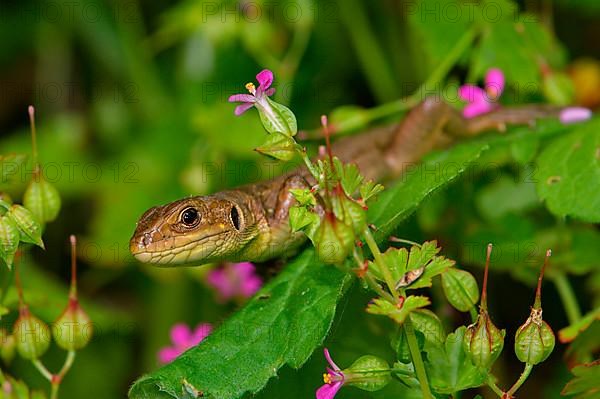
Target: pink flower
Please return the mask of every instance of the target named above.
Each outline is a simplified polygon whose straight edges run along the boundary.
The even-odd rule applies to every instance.
[[[586,108],[582,107],[568,107],[561,110],[559,116],[561,123],[566,124],[576,123],[590,119],[592,116],[592,111]]]
[[[341,369],[335,364],[332,359],[327,348],[324,348],[324,355],[330,367],[327,367],[327,373],[323,374],[323,379],[325,384],[320,387],[316,392],[316,399],[330,399],[334,398],[337,393],[341,388],[344,384],[345,380],[345,376]]]
[[[212,326],[207,323],[199,324],[192,333],[191,329],[185,324],[179,323],[172,326],[170,333],[171,339],[173,346],[162,348],[158,354],[159,361],[164,364],[170,363],[181,354],[190,348],[197,345],[212,332]]]
[[[228,102],[240,102],[242,103],[235,108],[235,115],[239,116],[252,107],[256,105],[260,107],[267,108],[269,107],[267,100],[268,97],[274,94],[275,89],[270,87],[273,81],[273,73],[269,70],[265,69],[256,75],[256,78],[259,83],[259,87],[257,89],[253,83],[247,83],[246,88],[250,94],[236,94],[229,97]]]
[[[497,103],[504,89],[505,83],[504,73],[500,69],[494,68],[488,71],[485,77],[485,90],[474,85],[466,84],[460,87],[458,93],[460,98],[468,103],[463,110],[463,114],[465,118],[472,118],[489,112],[497,107]]]
[[[207,277],[207,282],[217,290],[220,301],[226,301],[235,298],[248,298],[258,291],[262,285],[262,281],[260,277],[255,274],[255,267],[252,263],[246,262],[240,263],[226,263],[223,267],[212,270]]]

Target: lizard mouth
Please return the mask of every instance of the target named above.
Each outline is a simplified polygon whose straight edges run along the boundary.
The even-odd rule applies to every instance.
[[[218,245],[214,239],[227,233],[225,232],[219,232],[189,241],[189,237],[179,236],[166,237],[159,240],[153,240],[151,233],[145,233],[133,236],[130,242],[130,252],[137,260],[144,263],[163,264],[180,264],[200,259],[207,259],[218,249]]]

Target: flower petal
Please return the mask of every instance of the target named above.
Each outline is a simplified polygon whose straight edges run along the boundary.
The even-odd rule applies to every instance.
[[[191,330],[187,325],[182,323],[179,323],[174,325],[171,329],[170,334],[172,343],[177,347],[182,346],[186,346],[190,340],[192,336]]]
[[[208,323],[202,323],[197,326],[194,331],[192,337],[189,343],[193,346],[197,345],[205,339],[212,331],[212,325]]]
[[[161,349],[158,354],[158,358],[159,360],[162,364],[166,364],[171,362],[177,358],[182,352],[182,351],[176,348],[171,347],[167,347],[162,349]]]
[[[259,83],[259,88],[260,88],[264,91],[266,91],[271,85],[273,81],[273,72],[267,69],[262,70],[264,71],[259,72],[256,76],[256,78]]]
[[[499,68],[493,68],[488,70],[485,77],[485,86],[487,91],[491,91],[494,95],[492,97],[496,99],[503,92],[505,85],[505,80],[504,73]]]
[[[249,94],[234,94],[236,95],[231,95],[228,99],[229,102],[243,102],[252,103],[256,101],[255,97]]]
[[[463,116],[468,119],[490,112],[494,108],[492,104],[485,102],[478,103],[473,103],[466,105],[463,111]]]
[[[276,89],[274,88],[269,88],[263,92],[265,93],[264,94],[268,96],[272,96],[275,92]]]
[[[327,348],[324,348],[324,355],[327,361],[332,368],[336,371],[337,371],[341,370],[339,366],[333,361]]]
[[[459,88],[458,93],[459,97],[464,101],[471,103],[480,103],[488,101],[486,92],[479,87],[469,84],[465,84]]]
[[[254,106],[254,103],[250,103],[249,102],[238,105],[235,109],[233,113],[237,116],[239,116]]]
[[[338,391],[339,391],[343,384],[342,382],[335,382],[337,383],[329,384],[325,384],[319,388],[316,392],[316,398],[319,399],[330,399],[334,398]]]
[[[562,124],[567,124],[576,123],[590,119],[592,116],[592,110],[582,107],[568,107],[560,111],[559,118]]]

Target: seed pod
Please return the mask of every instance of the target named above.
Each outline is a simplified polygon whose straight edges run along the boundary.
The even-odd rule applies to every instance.
[[[30,182],[24,194],[23,201],[23,205],[35,215],[41,223],[46,223],[54,220],[57,216],[61,207],[61,198],[56,188],[45,180],[41,174],[37,174]]]
[[[28,209],[20,205],[15,204],[11,206],[7,214],[16,224],[21,234],[20,240],[24,242],[29,242],[44,248],[44,245],[41,236],[42,231],[41,226],[36,216]]]
[[[316,235],[316,249],[318,257],[322,262],[330,264],[341,263],[346,259],[352,249],[354,242],[354,236],[352,228],[334,217],[332,214],[327,214],[323,220]]]
[[[6,215],[1,217],[0,218],[0,255],[10,269],[12,267],[14,256],[17,250],[20,239],[20,234],[17,226],[13,219]]]
[[[13,334],[15,338],[17,350],[22,357],[29,360],[36,359],[43,355],[49,347],[51,334],[49,327],[41,320],[30,313],[28,307],[21,307],[20,314],[13,327]]]
[[[482,309],[475,323],[467,327],[463,340],[464,349],[475,365],[484,369],[489,369],[499,356],[503,349],[504,341],[505,331],[499,329],[494,325],[489,317],[487,310]]]
[[[553,332],[549,325],[542,319],[542,310],[538,309],[532,308],[531,313],[525,324],[518,328],[515,338],[515,354],[520,361],[531,365],[535,365],[544,361],[553,351],[555,343],[555,337]]]
[[[384,360],[378,357],[370,355],[366,355],[359,358],[348,368],[342,371],[346,384],[355,386],[366,391],[377,391],[383,389],[392,379],[389,369],[388,363]]]
[[[53,336],[57,344],[62,348],[66,350],[79,350],[86,346],[89,342],[92,336],[93,330],[91,320],[81,307],[76,299],[70,299],[66,309],[58,318],[55,322],[52,330]]]
[[[534,305],[531,310],[530,316],[527,320],[517,331],[515,338],[515,351],[516,355],[520,361],[531,365],[535,365],[542,362],[550,355],[554,348],[555,342],[555,337],[553,332],[549,325],[542,319],[541,294],[541,286],[545,269],[548,263],[549,258],[551,255],[551,250],[547,250],[545,261],[539,276]]]
[[[14,336],[9,334],[8,331],[3,328],[0,331],[0,356],[3,362],[7,365],[11,363],[14,357],[15,353],[15,345],[16,345]]]

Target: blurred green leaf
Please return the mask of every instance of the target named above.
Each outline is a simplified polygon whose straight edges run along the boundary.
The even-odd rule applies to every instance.
[[[600,222],[600,198],[597,194],[600,190],[600,119],[595,119],[589,122],[576,127],[572,132],[553,141],[540,155],[537,161],[539,165],[539,179],[537,185],[537,191],[541,198],[546,201],[547,206],[550,211],[560,217],[571,216],[575,218],[590,222]]]
[[[466,389],[481,386],[485,381],[487,377],[487,372],[477,369],[465,354],[462,342],[466,327],[462,326],[446,337],[445,345],[438,347],[434,346],[426,348],[427,355],[427,371],[433,390],[438,393],[451,394]]]
[[[600,320],[600,306],[587,314],[580,319],[576,322],[564,328],[559,331],[559,338],[562,343],[572,342],[579,334],[583,332],[595,321]]]
[[[574,377],[564,388],[561,393],[563,395],[574,395],[575,399],[598,399],[598,381],[600,381],[600,359],[593,362],[574,367],[571,371],[573,373]]]

